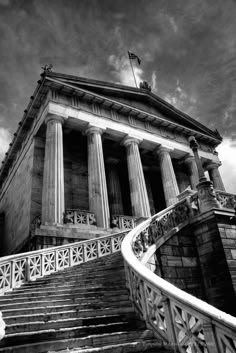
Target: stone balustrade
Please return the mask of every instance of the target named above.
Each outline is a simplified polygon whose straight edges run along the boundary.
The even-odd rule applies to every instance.
[[[131,216],[119,215],[113,215],[112,218],[111,223],[113,227],[117,227],[122,230],[123,229],[133,229],[136,225],[136,217]]]
[[[96,219],[95,214],[91,212],[78,209],[67,209],[64,214],[64,223],[66,224],[85,225],[96,225]]]
[[[216,190],[216,197],[219,202],[220,202],[221,206],[225,208],[234,209],[236,206],[236,195],[231,194],[220,190]]]
[[[157,249],[169,238],[187,224],[189,216],[189,202],[183,200],[140,224],[127,235],[122,243],[121,251],[124,259],[127,282],[130,292],[130,297],[140,315],[146,322],[149,328],[153,329],[157,336],[162,338],[166,345],[177,351],[184,353],[194,352],[215,353],[236,353],[236,319],[201,300],[181,290],[150,271],[145,265]]]
[[[22,284],[64,269],[70,267],[104,256],[120,251],[122,241],[127,231],[122,232],[102,237],[96,239],[83,241],[52,248],[44,249],[0,258],[0,295],[14,288],[21,286]]]
[[[215,190],[215,195],[217,200],[220,204],[222,208],[235,209],[236,205],[236,195],[219,190]],[[199,212],[200,210],[199,204],[200,202],[199,200],[198,193],[196,193],[190,196],[190,201],[192,204],[192,205],[196,212]]]

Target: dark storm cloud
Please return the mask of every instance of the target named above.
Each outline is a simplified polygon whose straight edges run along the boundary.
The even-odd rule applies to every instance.
[[[221,1],[199,0],[183,0],[177,1],[169,0],[133,0],[127,1],[93,0],[67,1],[53,0],[29,1],[0,0],[0,29],[1,33],[0,46],[0,63],[1,67],[0,78],[0,125],[14,130],[19,120],[39,77],[41,65],[52,63],[57,71],[114,82],[117,82],[117,73],[109,63],[109,57],[113,56],[122,60],[129,48],[142,58],[142,77],[153,83],[156,93],[200,121],[213,129],[217,128],[225,136],[236,135],[236,124],[233,118],[236,112],[236,65],[235,60],[236,44],[235,33],[236,3],[230,0]]]

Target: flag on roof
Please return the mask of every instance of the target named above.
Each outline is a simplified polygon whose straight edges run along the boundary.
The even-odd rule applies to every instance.
[[[141,64],[141,60],[140,59],[137,55],[133,53],[128,51],[128,55],[130,60],[135,60],[136,58],[139,65]]]

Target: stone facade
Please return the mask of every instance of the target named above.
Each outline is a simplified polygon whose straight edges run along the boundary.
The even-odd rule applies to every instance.
[[[218,169],[220,162],[215,149],[221,140],[218,134],[210,130],[174,108],[147,90],[116,85],[49,72],[45,72],[20,123],[1,170],[0,212],[4,217],[3,233],[1,237],[2,253],[7,254],[23,249],[26,243],[32,248],[40,248],[46,244],[52,245],[105,234],[118,226],[114,219],[123,216],[123,225],[129,226],[132,216],[135,222],[140,218],[148,217],[177,201],[177,196],[187,188],[195,190],[198,178],[196,165],[188,140],[189,135],[194,135],[199,142],[199,154],[205,169],[209,174],[215,186],[224,189]],[[48,240],[52,236],[61,240]]]

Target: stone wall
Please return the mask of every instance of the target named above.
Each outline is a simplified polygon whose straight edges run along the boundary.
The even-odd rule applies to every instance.
[[[232,219],[234,224],[219,224],[218,227],[221,239],[223,246],[226,259],[232,284],[234,289],[235,294],[236,292],[236,219]]]
[[[43,170],[44,164],[45,142],[45,138],[43,137],[37,136],[39,137],[35,137],[34,152],[33,168],[32,175],[32,193],[31,214],[31,222],[33,221],[35,217],[40,216],[41,216],[42,195],[43,181]]]
[[[16,171],[8,180],[9,183],[2,194],[0,202],[0,213],[4,213],[5,218],[4,231],[4,235],[1,235],[2,238],[1,255],[4,255],[12,253],[24,243],[29,235],[30,225],[31,192],[32,186],[33,153],[34,149],[34,143],[32,143],[23,158]]]
[[[159,263],[158,271],[163,278],[167,280],[181,289],[186,291],[191,294],[197,296],[198,298],[205,299],[205,295],[201,275],[201,271],[193,233],[189,227],[184,228],[181,232],[175,235],[171,238],[165,243],[157,250],[157,259]]]
[[[195,235],[196,243],[206,295],[207,302],[220,309],[234,315],[236,314],[235,307],[231,305],[235,300],[235,293],[233,285],[235,286],[235,277],[236,262],[233,257],[235,246],[234,246],[236,235],[235,228],[228,224],[230,219],[229,216],[222,218],[220,209],[216,214],[212,211],[200,216],[193,225],[193,231]],[[219,227],[219,221],[221,224]]]

